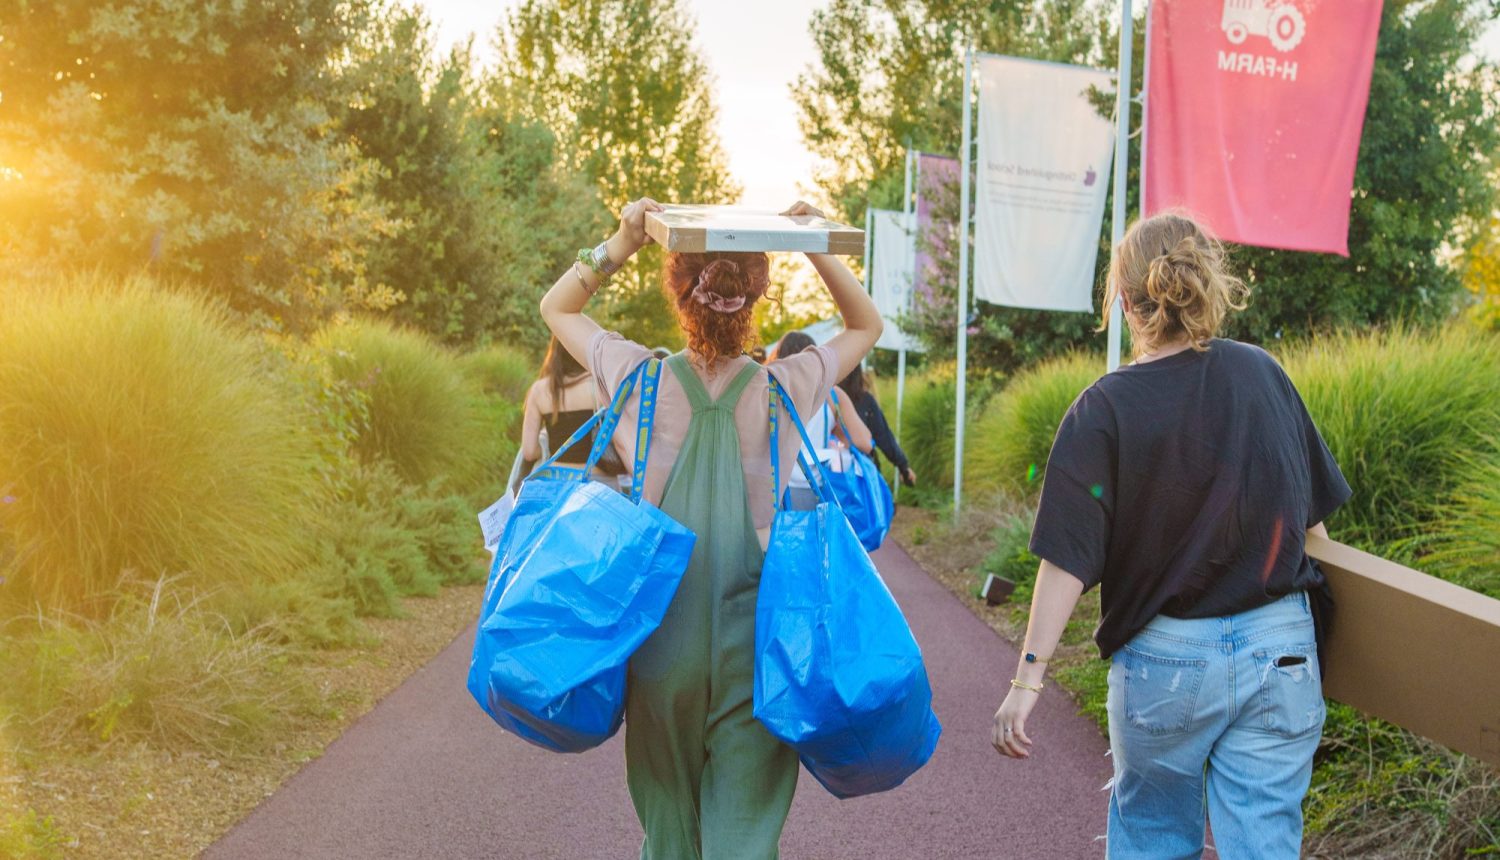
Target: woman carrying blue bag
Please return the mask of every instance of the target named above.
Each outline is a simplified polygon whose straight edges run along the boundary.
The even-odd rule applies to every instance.
[[[687,350],[663,362],[649,460],[643,477],[644,499],[698,535],[688,565],[663,621],[629,661],[625,710],[627,775],[631,797],[646,835],[641,856],[650,860],[693,858],[774,858],[798,777],[797,753],[771,735],[753,714],[757,593],[776,496],[785,486],[771,487],[771,444],[767,413],[773,377],[798,410],[809,411],[826,400],[834,381],[852,369],[877,340],[883,323],[857,279],[833,256],[808,254],[844,318],[846,330],[824,346],[769,364],[769,376],[742,351],[754,336],[753,308],[769,287],[767,257],[759,253],[668,254],[664,282],[687,340]],[[605,243],[581,254],[541,301],[542,316],[561,343],[596,376],[603,396],[613,398],[651,354],[647,348],[602,329],[582,311],[609,276],[647,243],[644,215],[660,206],[644,198],[625,206],[619,230]],[[614,439],[622,457],[632,456],[640,426],[639,403],[625,402]],[[801,444],[793,433],[778,439],[780,460],[792,463]],[[786,214],[821,214],[799,202]]]
[[[836,386],[831,389],[829,399],[807,418],[806,427],[811,443],[802,450],[811,463],[827,464],[829,486],[865,549],[872,552],[881,546],[894,517],[894,499],[872,459],[874,444],[872,433],[856,411],[855,401]],[[789,502],[795,509],[810,509],[819,501],[808,476],[795,472],[789,482]],[[786,334],[777,346],[777,357],[794,355],[814,345],[812,338],[801,331]]]

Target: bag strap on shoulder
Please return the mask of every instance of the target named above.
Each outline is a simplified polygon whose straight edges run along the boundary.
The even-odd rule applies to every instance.
[[[596,412],[553,452],[550,457],[534,469],[530,477],[542,476],[559,479],[586,480],[609,443],[625,404],[645,372],[650,359],[644,361],[624,379],[609,406]],[[556,460],[566,451],[586,437],[596,426],[597,430],[586,464],[581,467],[556,466]]]
[[[645,370],[641,391],[635,456],[633,468],[630,499],[637,504],[641,501],[650,449],[661,373],[663,362],[659,360],[652,360]]]
[[[773,504],[776,510],[781,510],[780,488],[781,490],[778,403],[784,408],[800,435],[803,442],[804,450],[811,450],[813,445],[809,435],[791,399],[774,375],[768,371],[770,396],[769,415],[771,456],[773,484]],[[823,501],[837,504],[829,485],[831,477],[823,463],[819,460],[810,465],[807,458],[799,449],[798,463],[812,487]]]

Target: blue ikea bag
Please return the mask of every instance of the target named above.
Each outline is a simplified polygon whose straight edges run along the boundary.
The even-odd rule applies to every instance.
[[[828,488],[827,470],[800,457],[800,464],[821,498],[814,510],[792,510],[778,500],[757,597],[753,713],[772,734],[796,750],[804,766],[829,792],[842,799],[894,789],[932,757],[942,729],[931,707],[932,694],[921,653],[906,620]],[[790,399],[773,377],[770,425],[773,481],[780,485],[777,403],[783,406],[809,449],[812,445]]]
[[[597,746],[613,735],[622,724],[627,660],[659,625],[685,571],[696,538],[692,532],[641,498],[661,364],[652,360],[639,366],[621,387],[609,407],[592,417],[525,481],[504,530],[487,585],[467,685],[477,702],[501,727],[538,746],[560,752],[578,752]],[[634,479],[628,496],[587,477],[608,445],[628,397],[638,385],[641,389],[640,432],[637,438]],[[555,465],[556,458],[598,426],[587,464],[579,469]]]
[[[871,552],[878,550],[888,533],[894,517],[894,499],[889,487],[871,458],[851,445],[848,452],[849,464],[845,471],[828,471],[829,485],[840,506],[865,549]],[[836,407],[833,414],[840,427],[844,426]],[[832,393],[834,404],[838,405],[838,394],[836,388]]]

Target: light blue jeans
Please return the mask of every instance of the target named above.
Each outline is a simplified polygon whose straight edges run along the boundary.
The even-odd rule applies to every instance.
[[[1109,673],[1108,714],[1114,773],[1107,834],[1109,860],[1201,858],[1205,843],[1205,818],[1210,822],[1218,856],[1224,860],[1294,860],[1299,857],[1303,824],[1301,809],[1326,714],[1312,620],[1306,594],[1299,592],[1257,609],[1229,616],[1199,619],[1156,618],[1113,657]]]

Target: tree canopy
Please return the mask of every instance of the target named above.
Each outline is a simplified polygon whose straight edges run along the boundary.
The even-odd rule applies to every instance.
[[[500,69],[490,85],[491,100],[510,118],[540,123],[554,134],[562,163],[591,182],[604,206],[616,214],[628,200],[644,196],[671,201],[707,203],[730,202],[739,195],[717,134],[712,74],[694,41],[694,24],[678,0],[525,0],[502,27]],[[628,335],[649,344],[680,343],[680,336],[660,288],[660,254],[649,249],[602,294],[608,320]],[[605,237],[581,220],[577,241],[588,245]]]

